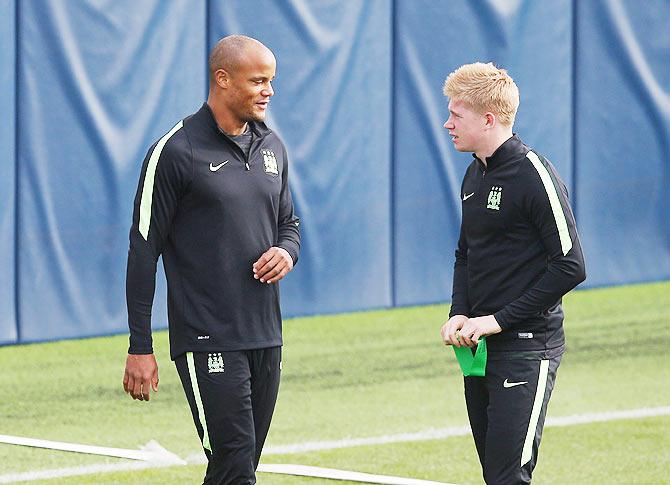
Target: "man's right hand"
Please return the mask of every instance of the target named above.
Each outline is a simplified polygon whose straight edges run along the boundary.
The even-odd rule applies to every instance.
[[[441,334],[443,341],[445,345],[453,345],[459,347],[464,344],[459,339],[457,333],[464,325],[468,321],[468,317],[464,315],[454,315],[442,326],[441,330]]]
[[[150,400],[150,387],[154,392],[158,392],[158,366],[154,354],[137,355],[133,354],[128,354],[126,362],[123,384],[125,392],[130,394],[134,400],[146,401]]]

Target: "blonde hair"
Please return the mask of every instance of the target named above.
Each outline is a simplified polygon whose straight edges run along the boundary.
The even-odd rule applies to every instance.
[[[449,99],[462,101],[471,107],[475,111],[480,113],[491,112],[496,115],[500,123],[512,127],[519,104],[519,93],[518,88],[505,69],[499,69],[491,63],[477,63],[463,65],[448,75],[444,83],[443,92]]]

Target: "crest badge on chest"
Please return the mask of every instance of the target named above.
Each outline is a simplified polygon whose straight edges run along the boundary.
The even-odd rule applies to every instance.
[[[278,167],[276,157],[273,151],[269,149],[262,149],[261,152],[263,157],[264,167],[264,171],[269,174],[278,175]]]
[[[487,204],[486,208],[489,209],[499,211],[502,197],[502,186],[492,186],[487,199]]]

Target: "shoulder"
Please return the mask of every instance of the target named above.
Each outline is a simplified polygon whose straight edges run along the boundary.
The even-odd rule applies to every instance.
[[[520,184],[524,187],[527,200],[532,203],[538,203],[545,205],[553,200],[560,199],[567,197],[567,188],[550,160],[531,148],[521,163],[518,177]]]
[[[192,158],[190,144],[186,135],[182,119],[171,127],[168,131],[164,133],[152,144],[147,153],[144,164],[148,173],[157,173],[169,176],[175,174],[188,175],[191,170],[191,162]]]
[[[529,149],[524,159],[520,163],[519,175],[526,178],[526,181],[533,181],[536,183],[545,183],[550,182],[553,184],[563,185],[558,173],[550,160],[545,157],[534,149]]]
[[[158,156],[161,160],[166,159],[177,159],[186,157],[190,158],[191,149],[187,134],[184,125],[184,120],[181,120],[173,125],[170,130],[161,136],[154,144],[151,149],[153,156]]]

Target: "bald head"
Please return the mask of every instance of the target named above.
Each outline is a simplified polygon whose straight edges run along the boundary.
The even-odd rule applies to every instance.
[[[235,135],[244,132],[247,122],[264,122],[270,98],[275,94],[272,85],[276,71],[276,59],[272,52],[260,42],[252,38],[241,35],[231,35],[220,40],[212,50],[209,61],[210,83],[207,103],[210,107],[219,127],[227,133]]]
[[[274,57],[272,53],[266,46],[256,39],[242,35],[231,35],[220,39],[211,52],[209,58],[209,66],[210,82],[214,82],[216,70],[224,69],[228,74],[233,74],[253,55],[269,55]]]

